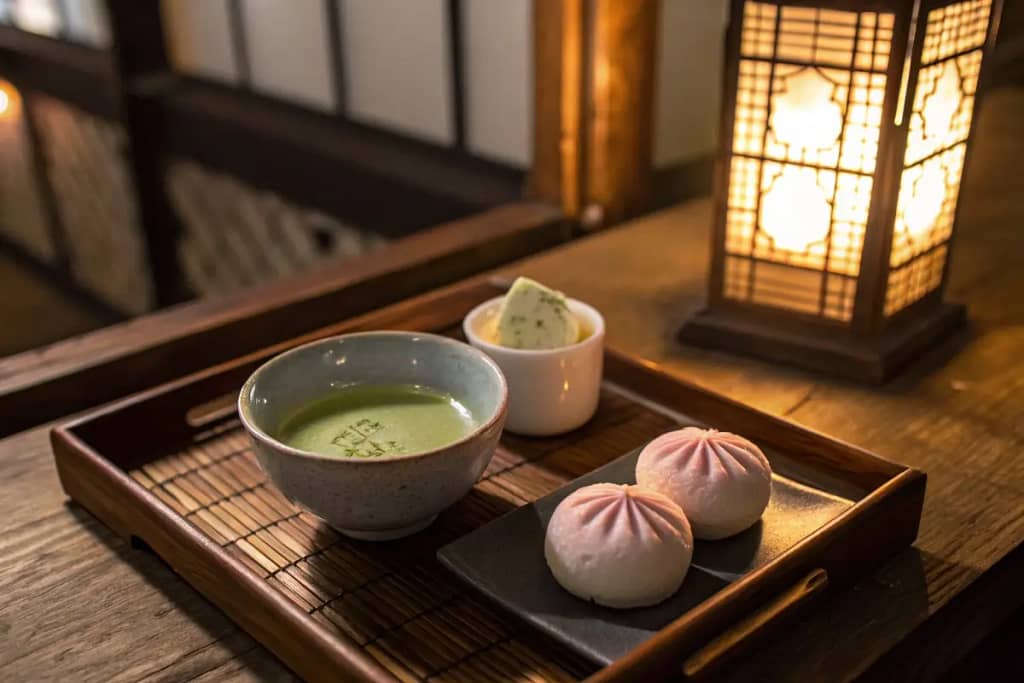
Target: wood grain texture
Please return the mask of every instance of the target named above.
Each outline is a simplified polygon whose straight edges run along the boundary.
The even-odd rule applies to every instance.
[[[0,592],[5,596],[0,609],[0,663],[6,680],[80,680],[87,681],[182,680],[187,676],[161,677],[161,671],[205,670],[233,660],[256,645],[224,616],[181,581],[154,556],[131,548],[81,508],[66,506],[52,463],[45,430],[40,429],[0,443],[3,453],[0,481],[0,513],[5,521],[0,548]],[[263,669],[269,677],[285,670],[273,660]],[[86,598],[106,592],[106,597],[94,603]],[[27,498],[25,491],[37,493]]]
[[[534,161],[529,181],[530,194],[559,204],[567,216],[576,217],[592,204],[599,209],[598,214],[585,217],[590,228],[613,224],[650,207],[653,176],[652,145],[654,118],[654,84],[658,5],[657,0],[623,0],[615,2],[591,2],[587,0],[554,0],[534,3],[534,77],[536,81],[534,111]]]
[[[614,2],[596,2],[593,32],[591,100],[587,109],[589,118],[586,128],[588,139],[585,174],[586,202],[601,206],[604,224],[613,225],[646,209],[650,198],[653,175],[652,147],[654,119],[655,62],[659,7],[658,0],[618,0]]]
[[[0,436],[94,405],[273,343],[537,251],[564,240],[561,214],[549,204],[525,202],[499,207],[395,241],[383,249],[358,261],[326,262],[322,267],[223,297],[207,299],[147,316],[87,335],[0,360]]]
[[[551,0],[551,2],[533,2],[533,56],[535,89],[534,106],[533,162],[528,181],[529,195],[558,205],[567,216],[575,217],[580,213],[583,196],[581,158],[583,144],[584,68],[585,0]]]
[[[918,543],[855,586],[824,598],[784,635],[775,635],[723,680],[844,681],[860,678],[932,680],[1024,601],[1018,577],[1024,569],[1024,462],[1020,458],[1024,437],[1024,296],[1024,205],[1021,201],[1019,120],[1024,113],[1024,89],[990,90],[981,108],[980,132],[963,193],[965,227],[954,250],[949,298],[967,303],[972,329],[946,347],[924,356],[903,376],[878,391],[722,353],[683,347],[672,341],[672,332],[699,304],[705,280],[710,207],[707,202],[690,203],[506,268],[503,274],[529,274],[598,306],[607,317],[609,343],[655,362],[672,373],[928,472],[929,484]],[[64,506],[43,429],[0,440],[0,595],[0,660],[5,679],[154,680],[186,680],[200,670],[200,681],[288,679],[280,664],[264,650],[235,645],[238,632],[215,610],[151,557],[133,551],[100,525]],[[174,328],[136,329],[134,343],[151,343]],[[130,610],[113,618],[103,605],[113,596]],[[474,680],[469,664],[450,679]],[[59,602],[61,622],[49,619]],[[7,364],[9,382],[17,369]]]

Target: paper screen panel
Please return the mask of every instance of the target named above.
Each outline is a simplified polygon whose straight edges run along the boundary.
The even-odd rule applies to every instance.
[[[455,121],[448,4],[442,0],[341,0],[341,30],[349,115],[362,122],[386,128],[437,144],[450,145],[455,142]]]
[[[461,30],[466,53],[462,66],[465,72],[466,145],[473,154],[522,167],[528,167],[532,158],[533,88],[532,3],[528,0],[469,0],[462,3]]]
[[[161,16],[170,60],[176,71],[186,74],[236,84],[241,76],[235,53],[227,0],[161,0]]]
[[[324,0],[242,0],[243,22],[252,89],[300,105],[324,111],[333,111],[336,105],[334,79],[329,44],[328,12]]]

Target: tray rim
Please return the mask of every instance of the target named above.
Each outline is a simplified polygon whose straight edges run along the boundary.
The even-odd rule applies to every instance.
[[[504,282],[478,277],[379,309],[268,347],[96,408],[52,429],[50,437],[63,490],[127,540],[140,536],[180,575],[307,680],[334,680],[337,670],[369,682],[397,680],[345,634],[329,632],[129,476],[89,442],[87,432],[109,420],[178,396],[183,392],[234,376],[241,370],[306,341],[408,319],[409,313],[428,308],[427,321],[405,329],[434,329],[455,325],[451,315],[431,317],[430,306],[438,303],[456,306],[462,298],[483,300],[503,288]],[[761,422],[763,427],[792,432],[798,444],[825,445],[849,459],[871,467],[862,477],[876,480],[850,508],[771,563],[748,574],[689,611],[632,652],[594,674],[589,680],[643,680],[653,671],[669,667],[682,674],[682,662],[672,668],[670,658],[681,659],[680,647],[694,648],[698,641],[709,641],[750,611],[749,602],[760,604],[807,568],[797,561],[826,547],[869,516],[896,509],[899,498],[911,524],[889,530],[890,539],[877,545],[882,552],[866,553],[860,564],[874,564],[915,539],[921,514],[926,476],[920,470],[896,464],[870,452],[744,404],[665,372],[655,363],[608,347],[605,380],[671,412],[685,411],[665,399],[667,391],[701,397],[727,411]],[[217,571],[227,571],[234,581],[245,575],[239,593],[264,603],[225,598],[217,589]],[[294,653],[295,638],[281,636],[270,621],[283,619],[306,640]],[[618,378],[628,372],[643,376],[649,382],[645,392]],[[133,510],[134,529],[121,516]],[[108,491],[91,491],[98,480]],[[123,495],[133,504],[127,507],[119,497]],[[852,569],[848,573],[854,578],[863,572]],[[688,406],[684,413],[699,419]],[[827,469],[828,462],[813,463]]]

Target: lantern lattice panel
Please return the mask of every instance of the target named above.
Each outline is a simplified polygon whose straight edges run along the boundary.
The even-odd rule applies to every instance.
[[[681,340],[710,348],[723,348],[857,379],[881,382],[966,321],[965,307],[943,299],[962,177],[967,160],[983,60],[989,48],[1004,0],[731,0],[721,163],[717,179],[715,236],[707,307],[691,318],[678,333]]]
[[[921,54],[921,68],[908,120],[908,136],[889,262],[890,268],[885,304],[885,315],[892,315],[939,288],[943,280],[948,243],[951,237],[982,59],[992,8],[992,0],[969,0],[929,11],[926,21]]]
[[[783,308],[842,321],[851,320],[872,192],[895,17],[892,13],[841,11],[750,2],[745,4],[741,36],[725,234],[726,253],[722,294],[727,299]]]

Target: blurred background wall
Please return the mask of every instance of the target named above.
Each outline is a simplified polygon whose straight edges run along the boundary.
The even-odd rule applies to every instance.
[[[480,161],[478,182],[492,188],[484,199],[453,201],[444,207],[379,225],[290,191],[254,173],[237,173],[233,161],[171,146],[162,165],[162,181],[178,226],[174,239],[175,259],[188,296],[218,293],[304,268],[326,256],[364,254],[393,238],[519,194],[531,163],[534,95],[532,0],[162,0],[159,13],[170,66],[180,77],[209,87],[195,96],[237,96],[241,108],[280,104],[355,126],[356,131],[381,132],[386,142],[409,142],[416,151],[447,152],[463,160]],[[4,118],[0,132],[0,240],[67,274],[67,280],[118,312],[137,315],[163,303],[148,255],[122,113],[115,102],[109,112],[47,92],[22,91],[20,111]],[[688,164],[707,161],[715,143],[721,34],[726,0],[662,0],[652,158],[671,183],[671,173]],[[68,59],[110,52],[115,39],[104,0],[0,0],[0,22],[10,40],[15,30],[75,46]],[[341,205],[348,189],[341,173],[334,188]]]

